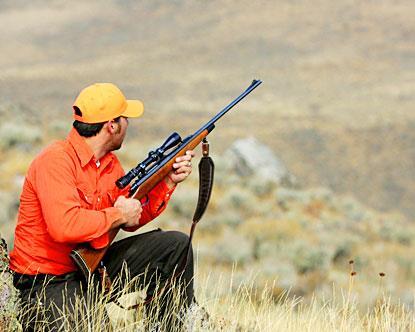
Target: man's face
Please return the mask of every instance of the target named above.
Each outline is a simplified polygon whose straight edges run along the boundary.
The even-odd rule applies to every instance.
[[[120,149],[121,147],[127,131],[128,123],[128,119],[122,116],[118,122],[114,122],[114,125],[118,127],[115,128],[117,128],[115,133],[112,138],[112,151]]]

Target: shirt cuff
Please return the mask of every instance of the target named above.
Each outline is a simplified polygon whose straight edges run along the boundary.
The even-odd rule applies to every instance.
[[[172,194],[176,187],[170,188],[164,180],[162,180],[151,190],[141,202],[143,205],[143,212],[138,226],[130,227],[123,227],[122,229],[128,232],[132,232],[145,225],[154,219],[163,212],[166,207],[168,202],[170,199]]]
[[[157,196],[155,204],[152,208],[152,213],[155,217],[159,215],[166,207],[168,202],[170,199],[172,194],[176,188],[177,184],[172,188],[169,188],[169,187],[165,181],[165,179],[158,184],[157,189],[155,188],[157,191]]]
[[[171,188],[170,189],[165,180],[164,180],[159,183],[160,188],[159,186],[158,190],[161,192],[165,192],[165,196],[164,196],[167,201],[170,199],[172,193],[173,193],[177,186],[177,183]]]

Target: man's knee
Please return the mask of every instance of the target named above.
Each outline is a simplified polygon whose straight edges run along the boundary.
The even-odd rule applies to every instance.
[[[169,239],[169,243],[170,241],[179,248],[185,248],[188,246],[189,242],[189,236],[186,234],[182,232],[176,231],[168,231],[167,230],[166,235]]]
[[[189,243],[189,236],[183,232],[175,231],[160,231],[149,234],[148,242],[149,246],[146,251],[147,253],[147,258],[152,257],[157,260],[159,256],[162,256],[169,252],[175,252],[178,254],[184,253],[188,249]],[[135,240],[130,242],[127,251],[131,253],[131,255],[127,255],[135,258],[133,260],[140,259],[140,256],[135,253],[142,251],[143,243],[142,238],[138,235]]]

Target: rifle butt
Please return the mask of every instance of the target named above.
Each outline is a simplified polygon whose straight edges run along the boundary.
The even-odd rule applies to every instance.
[[[79,269],[83,274],[87,280],[94,272],[102,260],[104,256],[110,245],[100,249],[96,249],[92,248],[89,244],[83,244],[71,251],[70,257],[72,258]],[[117,234],[120,229],[114,229],[109,231],[109,243],[112,243]]]
[[[78,268],[82,273],[84,276],[87,281],[88,279],[92,273],[92,272],[89,266],[85,260],[83,258],[82,252],[82,248],[77,248],[79,249],[72,250],[70,254],[70,256],[75,263]]]

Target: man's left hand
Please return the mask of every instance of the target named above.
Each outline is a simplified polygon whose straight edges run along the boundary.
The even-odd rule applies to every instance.
[[[183,181],[191,174],[192,170],[192,165],[191,161],[195,154],[193,150],[188,150],[185,155],[176,158],[175,162],[173,165],[173,170],[169,172],[169,173],[166,180],[173,183],[174,185]]]

